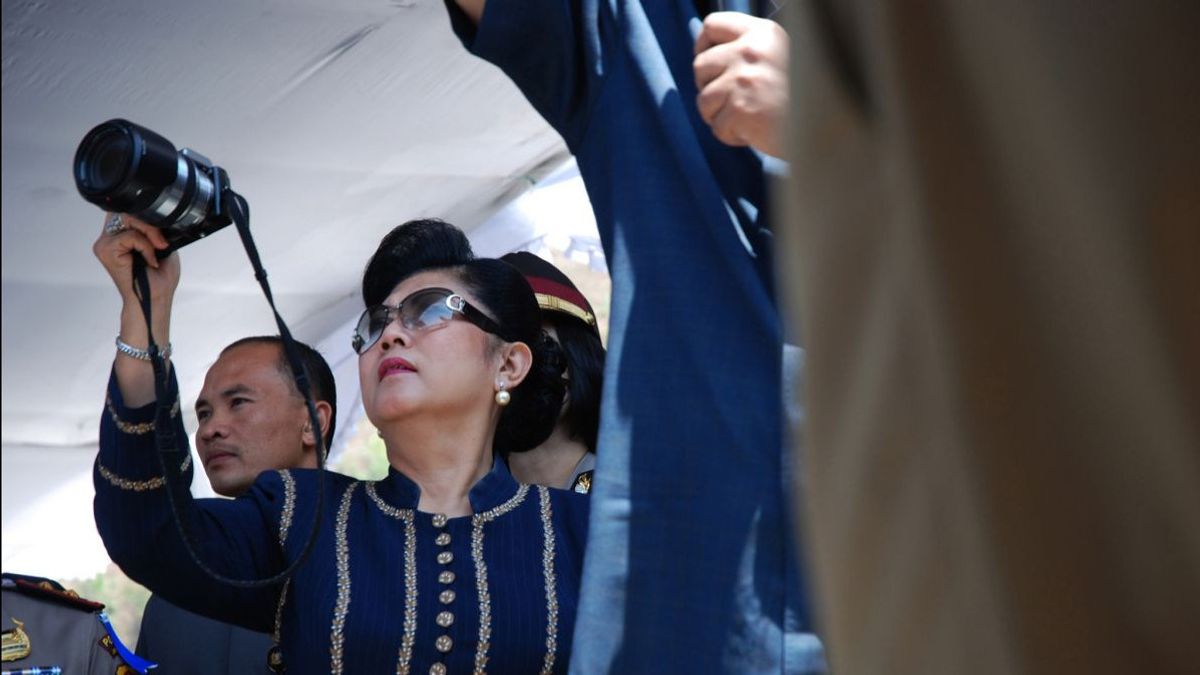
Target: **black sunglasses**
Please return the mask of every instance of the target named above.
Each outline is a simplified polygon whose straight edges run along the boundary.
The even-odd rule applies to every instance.
[[[378,342],[388,325],[397,318],[407,330],[423,331],[448,323],[456,316],[460,316],[484,331],[504,338],[500,326],[452,290],[441,288],[426,288],[414,292],[403,299],[396,306],[378,305],[367,308],[359,318],[353,336],[352,345],[357,354],[363,354]]]

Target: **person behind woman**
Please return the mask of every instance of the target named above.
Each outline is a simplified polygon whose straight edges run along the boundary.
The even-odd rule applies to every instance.
[[[532,287],[542,312],[542,328],[559,344],[565,355],[568,392],[557,425],[548,439],[533,449],[508,455],[507,459],[514,476],[522,482],[563,488],[586,494],[590,492],[595,462],[605,355],[594,311],[586,298],[564,273],[551,263],[531,253],[522,251],[505,255],[500,258],[519,270]]]
[[[109,553],[131,577],[183,607],[262,631],[280,622],[283,663],[289,672],[565,672],[570,652],[589,502],[580,494],[518,484],[496,455],[530,449],[548,437],[561,406],[563,391],[561,354],[541,330],[537,303],[527,282],[511,266],[493,259],[473,259],[463,233],[441,221],[413,221],[389,233],[366,268],[362,288],[366,308],[354,333],[364,408],[385,441],[390,467],[383,481],[361,481],[327,472],[320,536],[311,557],[281,589],[252,593],[223,586],[200,573],[180,546],[162,490],[130,491],[96,474],[96,519]],[[231,577],[261,577],[278,572],[298,556],[315,511],[318,471],[296,470],[263,473],[246,495],[234,500],[184,500],[183,516],[208,563]],[[155,474],[153,435],[129,435],[107,414],[102,417],[100,460],[112,472],[138,480]],[[132,414],[118,406],[114,415]]]

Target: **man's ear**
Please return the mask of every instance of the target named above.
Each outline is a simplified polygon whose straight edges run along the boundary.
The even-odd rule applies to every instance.
[[[530,347],[523,342],[506,343],[501,350],[501,360],[496,378],[499,381],[505,381],[508,389],[515,389],[527,376],[532,366],[533,356]]]
[[[332,407],[327,401],[314,401],[318,420],[321,426],[319,437],[312,433],[311,423],[308,419],[307,411],[305,408],[305,424],[303,432],[302,441],[305,447],[316,447],[319,438],[323,438],[330,427],[332,416]],[[325,448],[327,453],[330,448]]]

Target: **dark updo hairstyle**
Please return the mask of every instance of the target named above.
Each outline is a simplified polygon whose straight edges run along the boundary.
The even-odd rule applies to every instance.
[[[515,268],[499,260],[475,258],[465,235],[453,225],[436,219],[423,219],[406,222],[387,234],[365,268],[362,286],[363,299],[367,307],[382,303],[398,284],[417,273],[432,270],[444,270],[459,278],[467,290],[481,304],[479,308],[499,325],[503,335],[492,339],[526,343],[534,356],[526,378],[511,392],[511,403],[502,409],[494,440],[494,450],[501,455],[533,449],[547,439],[555,426],[565,393],[564,360],[558,345],[542,331],[540,310],[530,285]]]
[[[394,228],[382,240],[366,266],[362,284],[362,296],[366,307],[381,304],[401,281],[421,271],[458,266],[475,258],[472,248],[465,234],[455,226],[438,219],[420,219],[406,222]]]

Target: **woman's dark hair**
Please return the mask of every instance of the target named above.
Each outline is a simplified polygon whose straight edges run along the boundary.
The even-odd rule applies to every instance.
[[[557,422],[566,389],[566,383],[562,376],[565,364],[560,347],[541,330],[541,313],[532,290],[525,278],[513,267],[497,259],[475,259],[454,270],[469,290],[484,305],[481,309],[497,322],[509,340],[523,342],[529,346],[533,354],[533,363],[527,376],[511,393],[511,403],[502,410],[495,438],[495,447],[502,455],[529,450],[539,445],[548,438]]]
[[[584,443],[591,452],[596,452],[605,359],[606,352],[595,329],[575,318],[560,312],[543,311],[543,320],[554,328],[566,362],[567,382],[567,408],[561,417],[569,437]]]
[[[425,219],[402,224],[386,235],[364,271],[362,294],[366,306],[380,304],[400,282],[417,273],[430,270],[444,270],[458,277],[472,296],[482,305],[478,308],[499,325],[506,340],[524,342],[533,353],[533,362],[525,379],[511,391],[511,402],[502,411],[494,439],[494,450],[501,455],[529,450],[546,441],[557,422],[566,388],[562,375],[565,365],[561,349],[541,328],[541,313],[532,289],[520,272],[500,260],[475,258],[464,234],[454,226],[439,220]]]
[[[418,272],[456,266],[475,258],[469,241],[463,232],[456,227],[439,219],[420,219],[406,222],[396,227],[385,236],[365,268],[362,286],[362,296],[366,307],[381,304],[400,282]]]

